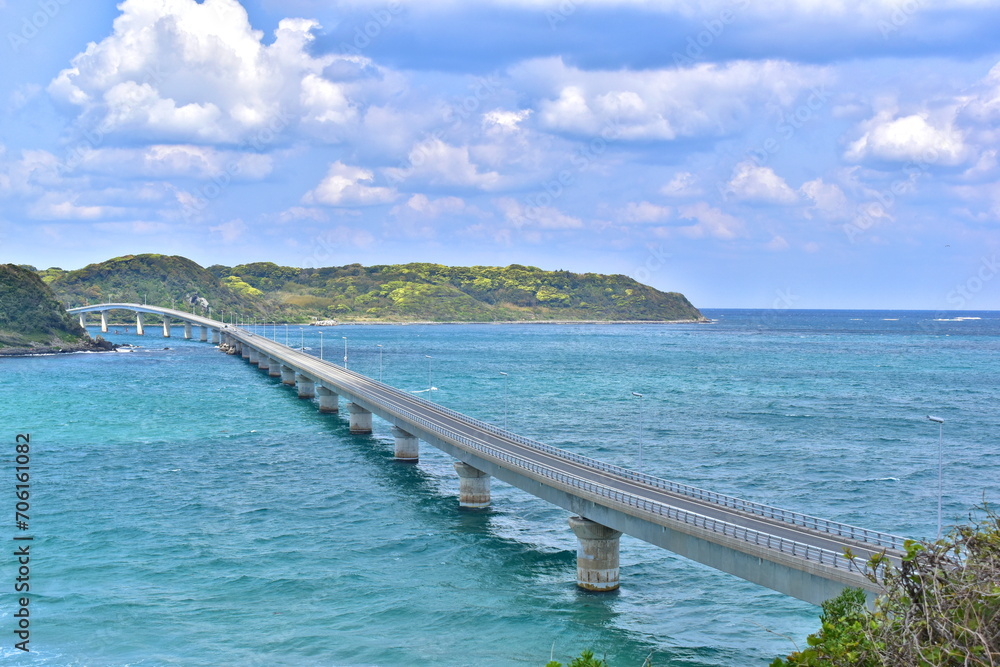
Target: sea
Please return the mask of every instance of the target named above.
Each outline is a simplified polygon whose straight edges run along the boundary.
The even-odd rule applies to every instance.
[[[372,436],[350,436],[345,415],[324,415],[288,387],[210,344],[184,340],[181,326],[167,339],[148,321],[144,338],[114,326],[107,339],[139,346],[127,352],[0,359],[0,508],[0,660],[6,665],[125,665],[540,666],[591,649],[613,667],[698,667],[763,665],[798,648],[818,626],[819,609],[626,536],[621,539],[621,590],[607,594],[585,593],[575,587],[575,542],[565,511],[494,479],[489,510],[460,510],[451,458],[423,443],[418,465],[394,462],[389,425],[376,419]],[[642,469],[665,479],[915,539],[936,537],[940,496],[944,527],[975,520],[983,502],[1000,503],[1000,312],[708,310],[708,324],[587,324],[256,326],[256,332],[343,364],[345,344],[350,368],[539,441],[624,466]],[[30,536],[29,653],[15,648],[20,612],[14,537]],[[25,528],[15,527],[15,437],[30,434],[30,506]]]

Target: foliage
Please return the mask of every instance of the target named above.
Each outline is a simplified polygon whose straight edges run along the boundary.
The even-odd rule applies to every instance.
[[[887,558],[876,555],[869,562],[868,577],[883,587],[872,612],[860,605],[859,593],[850,590],[823,605],[822,629],[809,637],[809,648],[773,662],[772,666],[850,665],[863,667],[916,665],[934,667],[999,665],[1000,661],[1000,518],[989,506],[984,506],[985,517],[971,525],[956,527],[947,538],[931,543],[907,542],[900,566],[896,568]]]
[[[604,660],[596,658],[591,650],[584,650],[579,657],[575,658],[569,663],[568,667],[608,667],[608,663]],[[547,663],[545,667],[562,667],[562,663],[552,660]]]
[[[88,338],[85,331],[74,318],[68,315],[54,293],[33,271],[10,264],[0,265],[0,346],[29,347],[34,344],[61,343],[73,343]]]

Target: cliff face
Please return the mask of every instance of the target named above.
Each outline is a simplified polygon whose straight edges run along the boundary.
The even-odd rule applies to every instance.
[[[28,351],[41,351],[87,347],[91,346],[93,342],[77,320],[68,314],[53,292],[33,271],[10,264],[0,265],[0,350],[8,353],[16,349]]]

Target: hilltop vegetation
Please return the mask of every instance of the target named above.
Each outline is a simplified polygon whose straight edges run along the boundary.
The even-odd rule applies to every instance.
[[[12,348],[41,351],[48,349],[70,348],[90,343],[89,336],[76,320],[67,313],[50,288],[30,269],[8,264],[0,266],[0,348],[9,353]]]
[[[504,267],[452,267],[422,263],[365,267],[358,265],[305,269],[262,262],[233,266],[212,265],[206,269],[183,257],[158,255],[128,255],[69,272],[55,267],[38,272],[60,298],[74,305],[119,301],[137,302],[206,312],[209,306],[216,317],[223,311],[242,313],[246,317],[303,322],[332,319],[340,321],[456,321],[479,322],[529,320],[672,320],[697,321],[704,318],[682,294],[662,292],[621,275],[579,274],[515,265]]]

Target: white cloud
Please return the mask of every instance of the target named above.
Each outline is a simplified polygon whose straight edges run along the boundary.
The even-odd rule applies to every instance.
[[[396,191],[390,188],[365,185],[374,181],[374,175],[371,171],[358,167],[346,165],[339,161],[331,165],[327,175],[314,190],[306,194],[303,203],[310,204],[316,203],[334,206],[365,206],[389,203],[397,197]]]
[[[247,230],[247,226],[241,219],[235,219],[209,228],[209,231],[219,235],[219,236],[224,243],[232,243],[238,240],[244,235]]]
[[[482,121],[484,130],[488,132],[498,130],[504,133],[514,132],[520,129],[520,124],[531,115],[532,109],[526,109],[518,112],[499,110],[495,110],[485,113]]]
[[[111,174],[129,174],[161,179],[180,177],[207,179],[224,175],[233,180],[260,180],[271,174],[273,167],[273,158],[263,154],[220,150],[211,147],[181,144],[177,145],[154,145],[139,149],[111,148],[91,150],[80,155],[79,165],[82,169]]]
[[[464,200],[458,197],[450,196],[432,200],[423,194],[415,194],[409,198],[405,204],[394,206],[389,213],[394,215],[427,218],[437,218],[443,215],[458,215],[466,212],[468,207]]]
[[[31,204],[28,210],[31,217],[35,219],[50,220],[80,220],[91,221],[109,217],[117,217],[124,213],[125,209],[114,207],[80,204],[80,195],[71,193],[48,193]]]
[[[727,192],[732,194],[738,199],[744,201],[778,204],[790,204],[795,203],[798,197],[785,181],[770,168],[756,165],[751,161],[745,161],[740,163],[735,167],[732,178],[727,185]]]
[[[486,190],[493,189],[499,184],[500,175],[494,171],[481,173],[477,165],[472,162],[469,146],[452,146],[437,138],[430,138],[413,147],[408,156],[409,162],[406,168],[386,168],[385,173],[392,181],[413,180],[437,186],[449,186],[470,187]]]
[[[618,217],[622,222],[635,223],[651,223],[660,222],[670,217],[672,213],[672,208],[653,204],[647,201],[643,201],[638,203],[632,202],[628,203],[625,208],[621,211]]]
[[[702,194],[703,190],[698,184],[695,176],[691,172],[683,171],[675,174],[671,181],[665,185],[660,189],[660,193],[670,197],[682,198],[698,196]]]
[[[850,144],[844,157],[851,161],[860,162],[872,159],[894,162],[914,161],[921,164],[955,165],[968,160],[969,152],[964,141],[962,132],[954,127],[950,118],[931,119],[929,114],[924,112],[898,117],[891,110],[884,110],[861,125],[862,136]]]
[[[517,228],[525,228],[536,227],[541,229],[560,230],[581,228],[583,224],[580,219],[567,215],[552,206],[530,206],[526,207],[513,198],[501,198],[493,201],[503,214],[505,219]]]
[[[849,217],[852,213],[847,197],[837,185],[825,183],[821,177],[804,183],[800,188],[800,192],[812,202],[812,209],[824,217],[833,219]]]
[[[678,232],[690,238],[702,238],[708,236],[723,240],[731,240],[744,235],[744,225],[742,221],[703,202],[678,208],[679,218],[687,220],[694,220],[696,224],[677,228]]]
[[[335,61],[364,61],[360,57],[328,55],[314,58],[309,52],[317,22],[301,19],[280,20],[273,43],[264,45],[262,32],[252,29],[245,9],[235,0],[158,0],[124,0],[110,36],[89,46],[50,82],[48,90],[57,99],[79,108],[81,127],[100,137],[116,135],[162,142],[254,142],[281,132],[298,117],[317,124],[344,124],[354,121],[355,109],[349,100],[351,84],[324,79],[323,71]]]
[[[328,219],[326,211],[318,208],[296,207],[292,207],[279,213],[277,217],[279,223],[284,224],[305,220],[309,220],[317,222],[322,222]]]
[[[738,61],[723,65],[701,64],[692,67],[649,70],[590,71],[568,66],[558,57],[527,62],[513,69],[512,77],[523,86],[545,90],[537,107],[540,125],[554,131],[625,140],[671,140],[681,137],[714,136],[723,135],[742,127],[753,119],[753,107],[765,103],[787,106],[803,91],[830,79],[826,69],[778,61]]]

